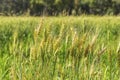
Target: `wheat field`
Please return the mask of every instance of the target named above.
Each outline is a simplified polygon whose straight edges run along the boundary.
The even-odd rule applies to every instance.
[[[112,16],[105,16],[101,17],[97,16],[82,16],[72,17],[74,16],[66,17],[2,17],[1,15],[0,20],[0,80],[120,80],[120,17]]]

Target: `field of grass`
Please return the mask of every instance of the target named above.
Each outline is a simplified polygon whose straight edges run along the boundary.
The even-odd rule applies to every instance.
[[[0,17],[0,80],[120,80],[120,17],[94,17],[90,16],[86,17],[83,16],[79,17]]]

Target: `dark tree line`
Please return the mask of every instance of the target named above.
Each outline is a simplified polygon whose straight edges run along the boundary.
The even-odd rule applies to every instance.
[[[120,0],[0,0],[0,15],[27,15],[25,14],[34,15],[57,15],[61,14],[68,15],[75,15],[86,14],[103,15],[107,14],[110,15],[116,15],[120,14]]]

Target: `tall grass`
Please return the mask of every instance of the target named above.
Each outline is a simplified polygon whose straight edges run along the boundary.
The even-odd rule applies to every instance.
[[[0,79],[3,80],[38,80],[118,80],[120,79],[119,74],[120,76],[120,47],[119,43],[120,39],[120,21],[119,23],[120,18],[118,17],[56,17],[42,17],[44,18],[32,17],[25,18],[19,17],[0,17],[0,68]]]

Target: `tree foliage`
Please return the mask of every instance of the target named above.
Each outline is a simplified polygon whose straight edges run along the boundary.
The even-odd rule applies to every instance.
[[[69,15],[76,14],[74,15],[87,14],[104,15],[106,14],[111,15],[118,15],[120,12],[120,1],[118,0],[0,0],[0,14],[9,15],[20,15],[28,13],[31,15],[44,15],[42,14],[49,15],[59,15],[61,13],[65,13],[66,11],[67,15]]]

